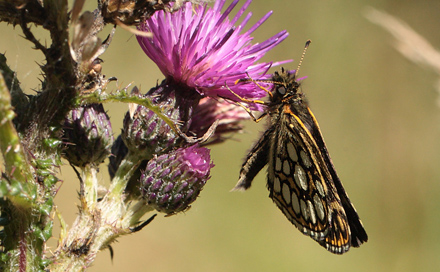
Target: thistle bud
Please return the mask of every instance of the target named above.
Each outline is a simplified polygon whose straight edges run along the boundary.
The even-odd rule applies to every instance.
[[[141,154],[144,159],[148,159],[152,158],[153,154],[159,154],[171,147],[175,146],[179,137],[168,124],[149,109],[139,105],[135,105],[134,111],[126,113],[124,120],[122,138],[125,144],[130,151]],[[189,126],[189,117],[191,116],[193,108],[198,103],[200,96],[194,91],[189,90],[186,92],[182,91],[180,86],[176,84],[171,84],[164,79],[162,84],[150,90],[145,96],[150,99],[154,105],[161,107],[164,114],[172,120],[181,125],[180,129],[185,132]],[[179,94],[184,92],[184,95]]]
[[[143,157],[147,158],[151,158],[152,154],[156,154],[160,150],[174,145],[177,138],[169,126],[152,111],[142,106],[137,105],[132,117],[128,111],[123,122],[123,130],[122,139],[129,150],[138,153],[142,153]]]
[[[102,104],[90,104],[90,105],[79,107],[69,112],[64,124],[64,134],[63,139],[65,143],[65,147],[63,155],[70,163],[81,167],[87,164],[99,164],[110,154],[110,150],[114,140],[110,121],[108,116],[104,110]]]
[[[192,202],[194,202],[206,183],[210,176],[210,169],[214,166],[211,162],[210,158],[209,149],[195,145],[178,149],[167,154],[156,156],[150,160],[140,178],[142,195],[149,205],[153,206],[157,211],[172,214],[186,210]]]

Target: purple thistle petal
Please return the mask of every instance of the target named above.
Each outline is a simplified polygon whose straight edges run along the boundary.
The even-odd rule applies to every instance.
[[[222,99],[215,99],[207,97],[200,101],[194,112],[189,130],[198,137],[202,137],[207,131],[211,125],[216,120],[220,120],[214,134],[204,145],[205,145],[223,142],[227,137],[223,136],[227,133],[240,131],[243,127],[240,121],[246,120],[250,118],[249,114],[243,108]]]
[[[268,12],[265,16],[264,16],[253,26],[245,33],[248,34],[248,35],[252,33],[259,27],[272,15],[273,11]]]
[[[283,31],[260,44],[250,44],[253,38],[249,35],[264,23],[273,12],[268,13],[255,24],[246,32],[240,33],[251,17],[251,13],[247,14],[239,26],[233,26],[242,16],[250,4],[251,0],[246,1],[231,21],[227,18],[237,4],[238,0],[233,1],[222,14],[221,10],[226,1],[220,0],[215,3],[213,8],[203,5],[194,6],[188,2],[178,11],[169,15],[162,11],[157,12],[139,26],[139,29],[153,33],[153,38],[137,37],[142,48],[149,57],[155,62],[166,77],[172,77],[175,82],[186,85],[197,90],[201,95],[214,97],[219,96],[226,97],[234,100],[238,100],[225,85],[241,97],[252,99],[257,99],[267,95],[265,91],[257,88],[252,84],[235,84],[236,80],[244,78],[248,75],[255,79],[261,79],[268,78],[267,71],[273,65],[271,62],[255,64],[263,55],[287,37],[287,32]]]
[[[232,19],[231,24],[235,24],[243,14],[247,8],[248,8],[252,1],[253,0],[249,0],[247,1],[246,1],[242,8],[237,12],[236,16]],[[252,13],[250,12],[243,21],[240,27],[243,27],[248,21],[252,15]],[[237,1],[236,1],[237,3],[239,2]]]
[[[209,149],[197,146],[196,144],[192,146],[181,150],[182,150],[178,157],[182,164],[183,171],[192,172],[190,173],[195,173],[196,177],[194,178],[201,178],[209,175],[210,169],[215,165],[210,162],[210,153]]]

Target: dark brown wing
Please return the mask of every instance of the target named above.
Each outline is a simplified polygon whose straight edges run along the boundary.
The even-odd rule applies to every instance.
[[[354,247],[358,247],[363,243],[368,241],[368,236],[354,206],[350,200],[338,176],[334,167],[331,159],[328,152],[320,130],[319,125],[312,111],[308,107],[308,112],[313,120],[313,124],[311,131],[311,133],[317,144],[320,148],[321,153],[324,159],[329,171],[336,189],[345,211],[349,223],[351,234],[351,245]]]
[[[343,201],[332,177],[333,165],[329,163],[328,152],[322,153],[323,149],[319,145],[323,143],[321,134],[317,143],[303,121],[290,110],[290,105],[285,105],[283,112],[274,124],[279,127],[274,129],[271,142],[268,172],[268,188],[272,199],[290,221],[302,232],[311,237],[328,250],[333,253],[341,254],[349,250],[350,246],[355,244],[351,242],[350,220],[357,221],[363,229],[358,217],[352,219],[347,217],[344,205],[349,200],[344,191],[342,195]],[[312,114],[302,114],[301,118],[309,118],[305,121],[308,125],[316,123],[316,131],[319,128]],[[338,185],[342,186],[338,178]]]
[[[253,147],[249,153],[242,166],[240,173],[239,180],[233,190],[245,190],[249,188],[254,178],[264,166],[268,163],[269,147],[269,142],[272,136],[273,131],[273,127],[270,127]]]

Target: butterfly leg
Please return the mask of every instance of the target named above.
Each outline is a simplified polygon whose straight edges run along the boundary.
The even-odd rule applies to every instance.
[[[241,107],[250,115],[254,122],[258,123],[258,122],[262,120],[265,115],[266,117],[267,112],[264,112],[261,116],[257,118],[255,117],[250,109],[244,105],[236,101],[232,101],[229,99],[227,100],[229,100],[236,105]],[[248,103],[255,103],[257,104],[266,105],[267,103],[261,100],[252,100],[244,98],[237,94],[226,85],[225,85],[228,90],[238,98],[241,102]]]
[[[255,83],[258,87],[266,92],[267,92],[270,97],[273,97],[272,92],[268,90],[268,89],[260,85],[258,82],[263,82],[272,83],[272,81],[268,80],[254,80],[246,71],[246,75],[249,77],[247,78],[240,79],[235,81],[235,85],[236,84],[240,82],[251,82]]]

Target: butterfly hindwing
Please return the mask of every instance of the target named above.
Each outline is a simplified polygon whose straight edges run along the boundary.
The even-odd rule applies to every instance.
[[[239,180],[233,190],[245,190],[249,188],[254,178],[259,172],[268,162],[270,137],[272,137],[273,129],[267,129],[258,142],[253,146],[246,159],[242,166],[240,173]]]

